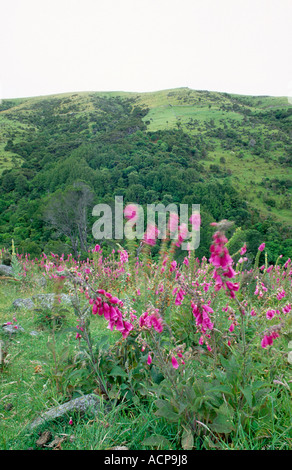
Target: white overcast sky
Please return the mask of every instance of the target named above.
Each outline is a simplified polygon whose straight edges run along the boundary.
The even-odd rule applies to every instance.
[[[292,85],[291,27],[292,13],[292,0],[0,0],[0,98],[27,97],[74,91],[152,91],[180,87],[253,95],[290,96]]]

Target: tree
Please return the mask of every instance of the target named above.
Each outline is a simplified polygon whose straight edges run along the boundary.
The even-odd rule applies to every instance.
[[[94,194],[90,188],[82,182],[69,186],[63,193],[60,189],[49,198],[47,206],[44,212],[44,218],[50,225],[54,227],[62,234],[70,238],[74,255],[77,256],[79,244],[81,251],[87,250],[87,208],[93,201]]]

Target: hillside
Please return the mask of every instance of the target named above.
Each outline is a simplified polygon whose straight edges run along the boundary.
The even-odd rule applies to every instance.
[[[111,202],[115,195],[123,195],[125,200],[142,204],[159,202],[194,203],[200,204],[203,216],[202,233],[207,236],[209,222],[223,218],[233,219],[236,227],[242,227],[252,254],[259,236],[268,242],[269,254],[271,261],[279,254],[291,255],[291,135],[292,107],[284,97],[245,96],[181,88],[150,93],[102,92],[71,93],[41,97],[4,100],[0,106],[0,210],[0,245],[10,246],[12,237],[20,251],[30,251],[33,256],[44,250],[62,250],[69,240],[44,223],[42,214],[49,196],[60,190],[64,190],[78,180],[85,181],[95,193],[95,203],[102,201]],[[200,255],[206,255],[208,242],[201,239]]]

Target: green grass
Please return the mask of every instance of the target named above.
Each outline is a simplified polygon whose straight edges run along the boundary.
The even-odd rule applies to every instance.
[[[141,402],[141,398],[131,403],[123,400],[115,403],[110,411],[105,411],[102,401],[101,411],[95,416],[74,414],[72,427],[69,423],[70,416],[48,422],[33,431],[28,430],[30,423],[48,409],[69,400],[68,394],[69,386],[73,387],[74,393],[84,392],[87,381],[78,382],[77,376],[71,376],[72,369],[64,372],[64,367],[68,362],[61,361],[56,369],[52,354],[46,345],[55,338],[55,350],[57,357],[61,357],[65,347],[69,348],[71,358],[75,357],[79,349],[74,333],[65,329],[69,326],[76,327],[76,318],[71,310],[67,311],[66,325],[54,333],[52,329],[38,323],[36,313],[25,309],[15,310],[12,306],[13,299],[30,297],[36,293],[48,293],[53,291],[53,284],[50,280],[45,288],[40,288],[32,280],[21,282],[1,280],[0,303],[0,324],[9,321],[16,315],[18,324],[26,330],[10,338],[0,332],[0,339],[6,343],[8,363],[0,371],[0,414],[1,418],[0,437],[0,450],[13,450],[40,449],[36,443],[41,432],[48,431],[52,434],[51,442],[56,437],[63,439],[60,445],[62,450],[107,450],[117,446],[125,446],[131,450],[155,449],[174,450],[181,449],[181,430],[177,425],[155,415],[156,409],[152,393]],[[214,433],[208,432],[200,436],[195,436],[193,449],[248,450],[272,450],[291,449],[292,436],[291,391],[279,385],[273,387],[266,399],[272,412],[272,423],[265,416],[255,417],[239,407],[234,416],[235,429],[231,439],[219,434],[214,441]],[[253,381],[264,379],[259,375],[265,373],[267,384],[272,380],[269,376],[274,377],[276,367],[278,376],[283,375],[286,381],[290,373],[278,362],[280,357],[279,352],[274,356],[264,358],[266,367],[255,361]],[[91,332],[95,341],[104,334],[108,334],[108,339],[112,344],[120,339],[120,333],[106,330],[106,322],[101,317],[93,317],[91,324]],[[199,361],[196,366],[199,378],[204,373],[204,364]],[[156,437],[160,443],[148,445],[143,443],[145,439]],[[217,306],[219,312],[226,301],[224,297]],[[37,337],[30,335],[31,330],[38,331]],[[59,375],[59,386],[57,385],[56,371]],[[43,446],[42,450],[51,449]],[[208,374],[215,372],[209,369]]]
[[[261,184],[263,178],[285,180],[287,177],[287,169],[271,162],[267,162],[261,158],[248,155],[241,159],[237,158],[234,152],[223,151],[219,148],[218,151],[211,152],[203,163],[207,168],[215,164],[219,166],[223,174],[221,178],[219,174],[217,178],[223,182],[227,171],[231,171],[231,180],[244,199],[250,205],[259,209],[261,213],[266,216],[271,215],[276,219],[286,223],[291,223],[291,211],[287,209],[278,209],[281,203],[285,194],[278,194],[273,191],[271,195],[276,202],[276,207],[269,208],[264,202],[264,197],[267,193],[265,189]],[[223,157],[226,163],[222,164],[220,160]]]
[[[137,407],[132,404],[124,403],[116,404],[107,414],[102,408],[97,416],[88,415],[82,417],[77,414],[73,415],[73,426],[69,425],[69,416],[49,422],[33,431],[29,430],[29,424],[46,410],[69,399],[56,387],[54,376],[54,362],[51,354],[47,347],[47,342],[52,340],[52,330],[47,328],[39,328],[36,322],[36,316],[34,312],[23,309],[16,311],[12,306],[13,299],[30,297],[35,293],[46,293],[50,291],[50,287],[42,290],[26,285],[21,287],[17,282],[1,280],[0,305],[0,323],[2,324],[16,316],[18,324],[26,330],[8,339],[5,334],[1,334],[0,339],[5,342],[8,354],[7,358],[8,363],[0,372],[0,413],[1,417],[0,438],[0,450],[25,450],[31,448],[39,449],[36,444],[40,432],[45,430],[51,432],[53,436],[68,436],[62,444],[62,450],[105,450],[115,446],[127,446],[131,449],[147,449],[147,446],[140,445],[144,438],[156,434],[163,434],[168,436],[170,440],[175,440],[176,430],[165,423],[158,420],[154,415],[153,403]],[[61,354],[65,345],[69,346],[72,357],[78,353],[78,346],[73,333],[62,332],[56,333],[56,355]],[[92,333],[96,338],[100,335],[107,333],[106,326],[102,319],[92,327]],[[76,326],[76,319],[72,312],[67,317],[70,326]],[[31,330],[39,332],[37,336],[30,336]],[[119,336],[115,333],[109,340],[114,341]],[[64,376],[64,389],[67,382],[68,377]],[[11,409],[7,409],[7,405],[12,405]]]

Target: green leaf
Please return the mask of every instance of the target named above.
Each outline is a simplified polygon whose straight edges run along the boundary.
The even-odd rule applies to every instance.
[[[175,422],[179,421],[179,414],[175,412],[173,408],[170,403],[164,400],[156,400],[155,404],[158,408],[158,409],[154,414],[159,417],[162,417],[166,419],[171,422]]]
[[[153,435],[155,436],[151,436],[145,439],[140,443],[143,445],[157,447],[164,446],[168,448],[166,449],[171,449],[171,445],[170,441],[163,436],[161,435]]]
[[[219,407],[216,418],[214,419],[212,424],[209,427],[216,432],[221,433],[223,433],[227,434],[234,430],[234,427],[232,419],[233,419],[233,413],[234,415],[233,409],[226,403],[224,403]]]
[[[220,433],[228,434],[234,430],[234,427],[232,421],[226,416],[222,414],[218,414],[216,418],[214,419],[213,423],[208,426],[214,431]]]
[[[49,341],[47,343],[47,348],[48,348],[50,352],[54,354],[55,352],[55,347],[53,343]]]
[[[102,348],[104,345],[108,345],[109,341],[109,339],[107,335],[103,335],[97,342],[97,346],[98,348]]]
[[[75,327],[66,327],[68,328],[64,328],[62,331],[62,333],[66,333],[71,332],[78,333],[76,332],[82,333],[81,330],[80,330]]]
[[[185,427],[183,432],[182,435],[181,444],[183,449],[186,450],[190,450],[193,448],[194,444],[194,440],[193,433],[190,427]]]
[[[111,371],[109,375],[113,376],[117,376],[126,377],[129,375],[119,366],[115,366]]]
[[[241,390],[249,406],[252,407],[253,396],[252,392],[251,387],[244,387],[246,388],[241,388]]]

